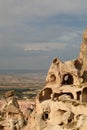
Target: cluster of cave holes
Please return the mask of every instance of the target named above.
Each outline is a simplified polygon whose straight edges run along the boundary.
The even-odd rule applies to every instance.
[[[68,73],[64,75],[63,78],[62,85],[68,85],[73,84],[73,76],[69,73]]]
[[[69,73],[68,73],[63,76],[62,85],[68,85],[73,84],[73,76]],[[55,74],[51,74],[50,76],[51,82],[55,82],[56,81],[56,77]]]

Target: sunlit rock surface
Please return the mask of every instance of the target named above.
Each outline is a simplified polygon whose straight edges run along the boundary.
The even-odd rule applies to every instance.
[[[86,84],[87,78],[87,33],[87,29],[86,29],[82,36],[83,38],[83,43],[81,44],[80,53],[77,57],[76,59],[69,61],[62,62],[59,58],[54,58],[50,67],[47,74],[46,80],[46,84],[43,88],[38,94],[36,98],[36,107],[34,111],[32,113],[29,120],[30,125],[28,125],[28,128],[31,130],[79,130],[83,130],[87,129],[87,82]]]

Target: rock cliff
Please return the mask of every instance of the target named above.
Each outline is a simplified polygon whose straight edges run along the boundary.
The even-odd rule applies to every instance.
[[[29,125],[24,129],[28,130],[29,127],[29,130],[86,130],[87,128],[87,82],[86,84],[87,80],[87,29],[86,29],[82,37],[83,39],[83,43],[81,44],[80,53],[76,59],[69,61],[62,62],[59,58],[54,58],[48,72],[46,79],[46,84],[43,89],[39,92],[36,98],[36,107],[34,111],[32,113],[29,119]]]

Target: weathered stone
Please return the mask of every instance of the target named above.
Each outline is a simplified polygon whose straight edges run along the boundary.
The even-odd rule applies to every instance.
[[[6,99],[7,98],[13,96],[14,96],[14,90],[10,90],[12,91],[7,91],[5,94]]]
[[[2,107],[2,111],[1,112],[3,113],[1,113],[5,123],[4,124],[4,129],[9,130],[16,130],[14,129],[19,130],[24,126],[24,124],[25,122],[23,114],[20,109],[19,106],[19,105],[15,97],[14,92],[15,91],[8,91],[5,95],[6,100],[6,104]]]
[[[74,60],[62,62],[59,58],[54,58],[48,72],[46,79],[46,85],[39,93],[36,98],[36,107],[35,111],[31,114],[31,118],[29,119],[30,125],[29,127],[29,123],[27,128],[28,128],[31,130],[85,130],[87,126],[87,87],[85,84],[87,80],[87,28],[83,35],[83,42],[81,45],[80,53],[78,57],[79,58],[74,59]]]

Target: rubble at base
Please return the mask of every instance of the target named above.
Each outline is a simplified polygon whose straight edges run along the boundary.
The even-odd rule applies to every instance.
[[[15,98],[14,97],[14,93],[9,91],[6,95],[6,99],[7,103],[3,107],[1,112],[1,116],[4,118],[0,123],[0,129],[3,130],[86,130],[87,128],[87,29],[86,29],[83,35],[83,43],[81,44],[80,53],[78,57],[76,59],[69,61],[62,62],[59,58],[55,58],[52,63],[48,72],[46,79],[46,84],[42,90],[37,95],[34,109],[29,109],[27,112],[27,119],[26,119],[24,114],[22,113],[18,104]],[[2,122],[4,121],[5,123]]]

